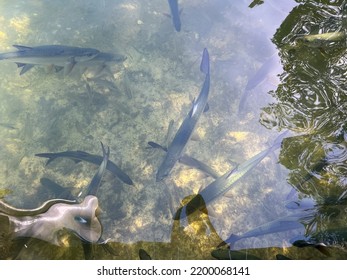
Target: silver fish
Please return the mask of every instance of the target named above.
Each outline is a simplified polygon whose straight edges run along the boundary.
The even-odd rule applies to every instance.
[[[83,48],[60,45],[46,45],[34,47],[30,47],[18,45],[13,45],[17,50],[17,51],[5,53],[0,54],[0,60],[5,60],[17,63],[18,67],[22,67],[20,74],[23,74],[34,66],[37,65],[55,65],[59,66],[64,67],[65,74],[69,74],[76,63],[89,60],[95,57],[99,52],[97,49],[89,48]]]
[[[313,219],[316,213],[316,209],[307,209],[307,210],[296,213],[283,217],[282,217],[259,226],[251,230],[240,235],[231,234],[226,240],[218,245],[218,247],[226,244],[230,244],[232,245],[239,240],[246,238],[255,237],[273,233],[280,232],[297,229],[305,229],[304,224],[308,221]]]
[[[165,157],[157,172],[156,177],[156,182],[163,180],[170,172],[178,160],[182,155],[186,146],[186,145],[191,137],[193,132],[200,117],[206,106],[209,92],[210,84],[209,57],[208,50],[204,48],[200,69],[204,74],[206,74],[203,86],[197,99],[195,100],[191,109],[179,128],[174,138],[169,146]]]
[[[202,210],[210,203],[217,198],[221,196],[231,189],[234,183],[235,183],[244,176],[257,165],[271,152],[279,148],[284,137],[287,133],[287,131],[278,136],[272,146],[254,156],[250,159],[239,165],[235,168],[227,172],[223,175],[218,178],[202,190],[183,207],[179,208],[174,218],[176,220],[181,219],[193,213],[198,210]]]

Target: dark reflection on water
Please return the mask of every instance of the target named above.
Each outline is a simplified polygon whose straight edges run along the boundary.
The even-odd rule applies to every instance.
[[[297,192],[297,197],[309,197],[318,204],[314,225],[307,229],[307,242],[315,243],[329,239],[328,243],[344,247],[346,242],[346,230],[345,230],[347,205],[346,198],[346,162],[347,145],[345,136],[347,128],[346,124],[347,102],[345,74],[347,70],[346,36],[341,37],[337,40],[323,39],[309,41],[301,40],[300,36],[311,34],[322,34],[330,32],[346,32],[346,19],[347,13],[345,1],[303,1],[290,13],[274,36],[273,41],[279,48],[282,63],[285,71],[281,76],[281,81],[278,87],[272,94],[278,101],[264,108],[260,120],[262,124],[269,128],[285,128],[302,133],[304,135],[291,138],[286,141],[281,151],[280,162],[291,171],[288,180]],[[334,238],[341,230],[344,230],[343,238]],[[324,230],[325,235],[318,234]],[[321,236],[313,240],[315,235]]]

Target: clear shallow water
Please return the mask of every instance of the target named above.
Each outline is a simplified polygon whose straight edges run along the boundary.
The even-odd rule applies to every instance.
[[[0,150],[1,190],[5,191],[4,200],[18,207],[35,207],[57,195],[42,187],[39,180],[44,176],[72,189],[75,195],[88,184],[96,170],[95,166],[84,162],[75,164],[67,159],[60,159],[45,167],[45,159],[35,157],[35,153],[80,150],[101,155],[100,140],[111,149],[110,159],[117,163],[134,180],[134,187],[125,184],[107,172],[98,193],[104,237],[116,252],[116,256],[93,244],[93,257],[99,259],[138,259],[138,249],[143,248],[155,259],[208,259],[217,245],[231,234],[241,234],[260,225],[294,212],[285,207],[287,199],[298,200],[305,195],[318,202],[340,196],[345,191],[345,119],[344,64],[345,46],[335,43],[317,48],[295,43],[297,34],[316,34],[343,29],[341,3],[327,3],[283,1],[268,1],[251,9],[247,1],[182,1],[182,29],[179,33],[174,30],[171,19],[165,16],[169,9],[167,1],[99,1],[37,1],[12,4],[2,1],[1,7],[0,52],[11,52],[13,44],[31,45],[60,44],[95,48],[107,52],[121,53],[129,58],[122,64],[115,64],[102,80],[86,81],[77,71],[68,77],[37,67],[20,76],[15,63],[0,61],[1,78],[0,131],[1,141]],[[186,153],[204,162],[222,174],[268,147],[282,129],[292,130],[291,138],[285,140],[281,149],[263,161],[235,185],[230,195],[221,197],[208,206],[209,217],[199,214],[181,225],[172,219],[182,200],[214,180],[200,172],[178,163],[165,181],[156,184],[155,175],[164,155],[162,151],[148,148],[147,141],[153,141],[166,145],[167,126],[174,119],[174,134],[199,93],[204,78],[198,68],[204,46],[209,50],[211,61],[211,86],[209,100],[209,111],[202,115],[193,141],[189,142]],[[296,248],[288,241],[304,232],[303,228],[237,241],[232,249],[252,249],[261,258],[273,259],[276,253],[285,253],[294,258],[329,258],[312,248]],[[78,239],[69,237],[71,247],[58,247],[36,240],[27,241],[28,250],[15,243],[17,258],[86,258]],[[321,230],[344,224],[344,206],[320,207],[314,229]],[[329,158],[329,163],[320,168],[314,168],[323,158]],[[331,258],[345,258],[339,250]],[[308,171],[313,177],[303,184]],[[299,193],[291,192],[294,186]]]

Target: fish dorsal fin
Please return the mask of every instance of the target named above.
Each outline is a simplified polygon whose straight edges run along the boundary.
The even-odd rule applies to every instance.
[[[20,45],[13,45],[13,47],[14,47],[21,51],[27,50],[31,50],[32,48],[33,47],[29,47]]]

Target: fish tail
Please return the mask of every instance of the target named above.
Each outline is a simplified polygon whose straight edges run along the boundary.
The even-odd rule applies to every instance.
[[[48,158],[48,161],[47,159],[46,165],[47,165],[53,161],[53,160],[57,158],[55,155],[48,153],[38,153],[40,154],[35,154],[35,156],[46,158]]]
[[[202,60],[200,66],[200,71],[207,75],[208,74],[210,70],[209,59],[209,54],[207,49],[205,47],[203,51]]]

